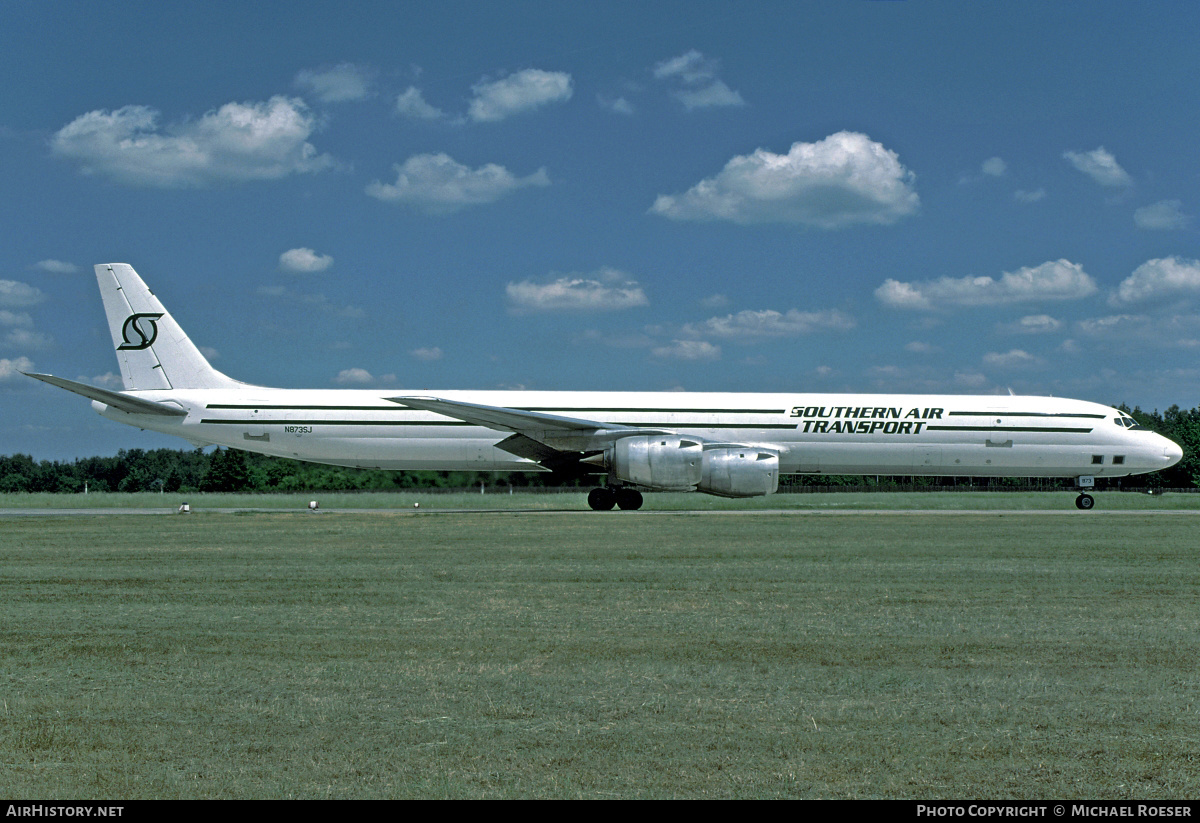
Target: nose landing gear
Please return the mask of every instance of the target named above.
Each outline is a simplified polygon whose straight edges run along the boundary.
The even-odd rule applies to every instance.
[[[1076,480],[1076,485],[1080,489],[1080,493],[1075,502],[1076,507],[1081,510],[1091,510],[1095,504],[1094,498],[1085,490],[1093,488],[1095,483],[1094,476],[1079,476]]]

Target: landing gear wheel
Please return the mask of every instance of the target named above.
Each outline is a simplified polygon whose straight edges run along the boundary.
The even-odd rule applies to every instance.
[[[598,511],[605,510],[611,510],[617,502],[617,497],[612,489],[605,487],[592,489],[588,496],[588,503],[591,508]]]
[[[643,503],[643,497],[641,493],[633,489],[621,488],[616,490],[616,505],[623,510],[636,510],[640,509]]]
[[[1082,492],[1076,499],[1076,507],[1082,510],[1089,510],[1093,508],[1095,504],[1094,498],[1090,495]]]

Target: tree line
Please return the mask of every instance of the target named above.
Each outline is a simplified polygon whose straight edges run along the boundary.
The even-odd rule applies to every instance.
[[[45,492],[56,493],[160,491],[164,493],[214,492],[373,491],[470,488],[499,483],[519,487],[594,486],[590,479],[535,472],[498,475],[494,472],[384,471],[334,467],[230,449],[204,450],[120,450],[116,456],[79,458],[73,461],[36,461],[29,455],[0,456],[0,492]],[[1135,478],[1136,485],[1157,488],[1200,488],[1200,407],[1184,411],[1175,404],[1162,413],[1121,406],[1116,407],[1130,414],[1138,423],[1175,441],[1183,447],[1184,457],[1174,468]],[[895,479],[854,476],[825,477],[799,476],[788,485],[875,485]],[[919,485],[946,485],[950,478],[909,478]],[[991,484],[1012,483],[1011,479],[992,480]]]

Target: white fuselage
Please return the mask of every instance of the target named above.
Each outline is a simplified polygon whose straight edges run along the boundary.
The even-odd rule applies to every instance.
[[[1007,396],[590,392],[426,391],[406,393],[597,421],[628,427],[666,430],[716,443],[728,442],[770,449],[778,453],[780,474],[854,474],[1063,477],[1139,475],[1171,466],[1181,458],[1178,445],[1138,426],[1115,409],[1090,402],[1049,397]],[[135,426],[176,435],[198,444],[216,444],[273,455],[342,466],[405,470],[544,471],[537,463],[494,447],[512,432],[492,430],[431,412],[407,408],[386,398],[406,394],[398,391],[272,389],[247,386],[235,389],[185,389],[127,392],[133,396],[177,406],[188,413],[178,418],[125,413],[97,401],[93,405],[106,417]]]

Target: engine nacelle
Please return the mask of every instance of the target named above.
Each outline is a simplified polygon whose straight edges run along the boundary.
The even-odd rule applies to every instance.
[[[700,442],[676,436],[646,435],[625,437],[616,441],[605,457],[611,473],[620,482],[665,491],[691,491],[701,483],[703,451]]]
[[[742,497],[761,496],[775,493],[778,487],[779,469],[779,457],[777,453],[750,447],[734,446],[707,449],[703,452],[701,481],[698,490],[721,497]]]

